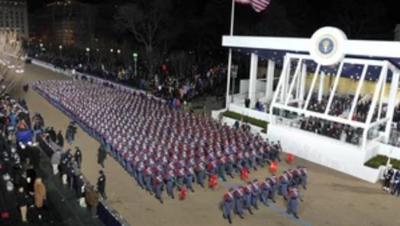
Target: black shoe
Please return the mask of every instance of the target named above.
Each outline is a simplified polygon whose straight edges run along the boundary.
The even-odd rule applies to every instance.
[[[293,214],[293,216],[297,219],[299,219],[299,216],[297,214]]]
[[[228,216],[228,220],[229,224],[232,224],[232,221],[230,216]]]
[[[238,216],[242,219],[244,219],[243,215],[241,214]]]

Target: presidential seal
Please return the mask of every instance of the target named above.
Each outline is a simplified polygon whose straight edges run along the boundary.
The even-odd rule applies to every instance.
[[[344,45],[347,39],[346,35],[340,30],[336,28],[332,27],[323,27],[314,33],[312,37],[311,36],[311,41],[310,54],[316,62],[322,65],[331,65],[339,63],[343,59],[345,54],[344,49]]]

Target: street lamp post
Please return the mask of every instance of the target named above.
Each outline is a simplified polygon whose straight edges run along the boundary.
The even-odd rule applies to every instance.
[[[60,58],[62,58],[62,52],[63,46],[61,45],[59,45],[59,48]]]
[[[86,50],[88,58],[88,62],[87,62],[89,65],[90,61],[90,48],[87,47]]]
[[[133,54],[134,64],[134,74],[136,78],[137,75],[137,65],[138,53],[134,52]]]

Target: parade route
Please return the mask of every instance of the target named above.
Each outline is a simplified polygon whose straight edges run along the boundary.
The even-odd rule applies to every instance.
[[[294,164],[289,166],[285,163],[279,163],[278,175],[284,170],[297,165],[303,165],[307,167],[309,172],[309,183],[307,191],[300,191],[304,201],[300,203],[299,220],[287,215],[285,211],[285,203],[281,197],[277,196],[277,203],[268,207],[260,206],[259,210],[254,210],[254,215],[245,214],[244,219],[234,216],[232,225],[273,226],[348,226],[352,225],[375,226],[395,226],[400,225],[397,211],[400,207],[399,198],[384,193],[379,184],[371,184],[352,177],[306,161],[296,159]],[[227,221],[222,218],[222,213],[219,209],[219,204],[228,186],[244,184],[239,178],[229,179],[226,186],[221,183],[216,190],[205,189],[195,186],[195,193],[189,193],[186,200],[172,200],[164,195],[164,204],[160,204],[155,198],[140,188],[127,172],[109,155],[104,165],[107,178],[106,190],[109,204],[114,208],[132,225],[155,226],[159,225],[170,226],[195,226],[210,225],[214,226],[229,225]],[[31,81],[54,79],[68,79],[63,76],[33,65],[26,65],[24,76],[14,88],[11,94],[25,99],[31,112],[40,112],[44,118],[47,126],[53,126],[56,131],[60,130],[64,133],[69,122],[69,118],[30,88],[26,94],[22,89],[22,85]],[[83,153],[83,172],[92,184],[96,183],[100,168],[97,164],[97,150],[99,146],[98,142],[80,129],[78,129],[76,140],[71,147],[79,146]],[[250,178],[262,180],[270,175],[267,168],[262,168],[257,171],[250,173]]]

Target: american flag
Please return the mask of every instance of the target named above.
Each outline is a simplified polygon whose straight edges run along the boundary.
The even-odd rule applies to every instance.
[[[235,0],[235,2],[242,4],[247,4],[251,5],[253,9],[257,12],[260,12],[266,9],[270,3],[271,0]]]

